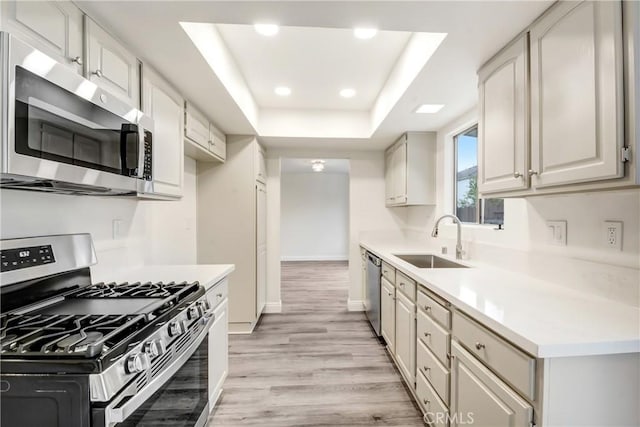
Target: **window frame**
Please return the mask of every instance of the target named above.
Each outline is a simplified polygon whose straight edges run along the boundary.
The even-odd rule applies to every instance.
[[[453,214],[457,216],[458,200],[458,181],[457,177],[458,171],[458,139],[460,135],[464,135],[475,128],[478,133],[479,122],[475,122],[475,123],[460,130],[454,134],[452,139],[453,141]],[[484,220],[485,199],[478,196],[477,194],[476,203],[476,207],[475,222],[461,222],[464,225],[488,226],[493,227],[497,225],[492,223],[485,223]],[[504,225],[504,217],[503,219],[502,225]]]

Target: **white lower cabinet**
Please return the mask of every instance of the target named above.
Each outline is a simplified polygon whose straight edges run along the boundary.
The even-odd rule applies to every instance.
[[[384,276],[381,280],[381,334],[387,344],[389,351],[393,354],[395,354],[395,327],[396,323],[395,314],[395,286],[389,282]]]
[[[395,356],[399,367],[411,385],[413,385],[415,378],[416,335],[416,330],[415,303],[400,292],[396,292],[396,298],[395,311],[396,316],[395,331]]]
[[[451,387],[451,427],[460,426],[470,424],[476,427],[530,427],[533,417],[533,409],[531,405],[517,394],[508,386],[454,340],[452,344]]]
[[[213,299],[224,298],[214,311],[215,319],[209,330],[208,345],[208,374],[209,406],[210,410],[212,410],[222,391],[222,386],[227,376],[228,370],[228,301],[227,297],[216,290],[217,286],[209,291],[214,294]],[[213,300],[210,296],[209,301]]]

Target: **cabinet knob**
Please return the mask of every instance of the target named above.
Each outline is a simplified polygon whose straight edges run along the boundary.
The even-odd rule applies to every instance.
[[[429,400],[425,398],[426,399],[423,399],[424,406],[425,405],[429,405],[430,403],[430,401]]]
[[[425,305],[424,308],[425,311],[429,311],[431,310],[431,306]]]
[[[513,178],[519,178],[523,176],[520,172],[514,172],[513,176],[515,177]]]
[[[217,298],[222,298],[223,294],[222,293],[218,293],[217,295],[216,293]]]
[[[82,66],[83,64],[82,58],[79,56],[77,56],[73,58],[70,58],[70,62],[75,63],[78,65]]]
[[[405,283],[401,282],[400,282],[399,286],[402,287],[404,287]]]
[[[423,366],[423,370],[426,372],[430,371],[430,368],[426,366]]]
[[[96,70],[91,74],[93,74],[99,78],[102,78],[103,76],[102,70],[98,69]]]
[[[392,296],[392,293],[390,292],[388,292],[388,296]]]
[[[431,333],[427,332],[424,332],[424,336],[427,337],[431,336]]]
[[[531,169],[530,170],[529,168],[528,173],[529,176],[538,175],[538,171],[535,171]]]
[[[475,347],[477,350],[481,350],[485,348],[485,345],[479,342],[476,342]]]

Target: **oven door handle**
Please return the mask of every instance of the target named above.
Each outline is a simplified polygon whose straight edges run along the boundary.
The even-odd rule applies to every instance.
[[[151,381],[139,391],[137,391],[135,381],[131,383],[128,387],[105,408],[105,426],[111,427],[118,423],[123,422],[168,381],[186,362],[198,348],[208,333],[211,326],[215,320],[215,315],[211,312],[202,317],[206,322],[197,337],[182,354],[177,357],[163,372]],[[131,397],[123,405],[119,403],[128,397]]]

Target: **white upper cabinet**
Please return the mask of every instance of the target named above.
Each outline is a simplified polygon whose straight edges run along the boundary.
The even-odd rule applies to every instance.
[[[386,188],[385,202],[387,206],[402,206],[435,204],[435,184],[436,142],[435,133],[425,132],[408,132],[385,151],[385,180]]]
[[[635,178],[638,168],[633,158],[626,160],[622,150],[625,145],[625,95],[628,108],[634,105],[633,65],[623,60],[622,2],[568,1],[555,3],[520,36],[501,51],[479,70],[479,179],[478,188],[480,193],[495,197],[521,196],[622,187],[640,184],[640,179]],[[634,120],[628,120],[627,134],[631,136],[636,125]],[[633,35],[627,34],[627,43],[634,44]],[[638,144],[629,138],[628,145],[633,147]],[[628,76],[625,84],[624,65]]]
[[[178,197],[182,196],[184,160],[183,153],[183,108],[184,102],[179,94],[165,81],[148,67],[145,67],[143,75],[143,111],[154,119],[153,142],[152,140],[153,153],[152,157],[154,193],[169,196]]]
[[[138,59],[118,41],[87,16],[85,17],[86,76],[88,79],[104,89],[124,100],[132,106],[139,106],[139,93],[140,85]]]
[[[479,71],[479,138],[478,142],[479,170],[478,188],[480,192],[486,193],[524,189],[528,187],[529,180],[527,172],[528,168],[529,137],[528,126],[528,45],[527,34],[524,34],[496,56]]]
[[[581,2],[560,2],[531,28],[531,129],[532,149],[531,170],[533,186],[538,187],[554,186],[622,177],[624,172],[621,151],[623,144],[623,116],[622,20],[621,1],[603,2],[585,1]]]
[[[79,74],[83,73],[84,56],[83,47],[83,16],[82,11],[70,2],[49,1],[45,2],[37,1],[2,1],[0,4],[2,29],[11,33],[50,56],[62,64],[66,65],[73,69]]]
[[[226,158],[226,136],[220,131],[198,110],[191,104],[187,102],[185,105],[185,134],[186,139],[185,152],[189,156],[202,161],[219,161],[224,162]]]

